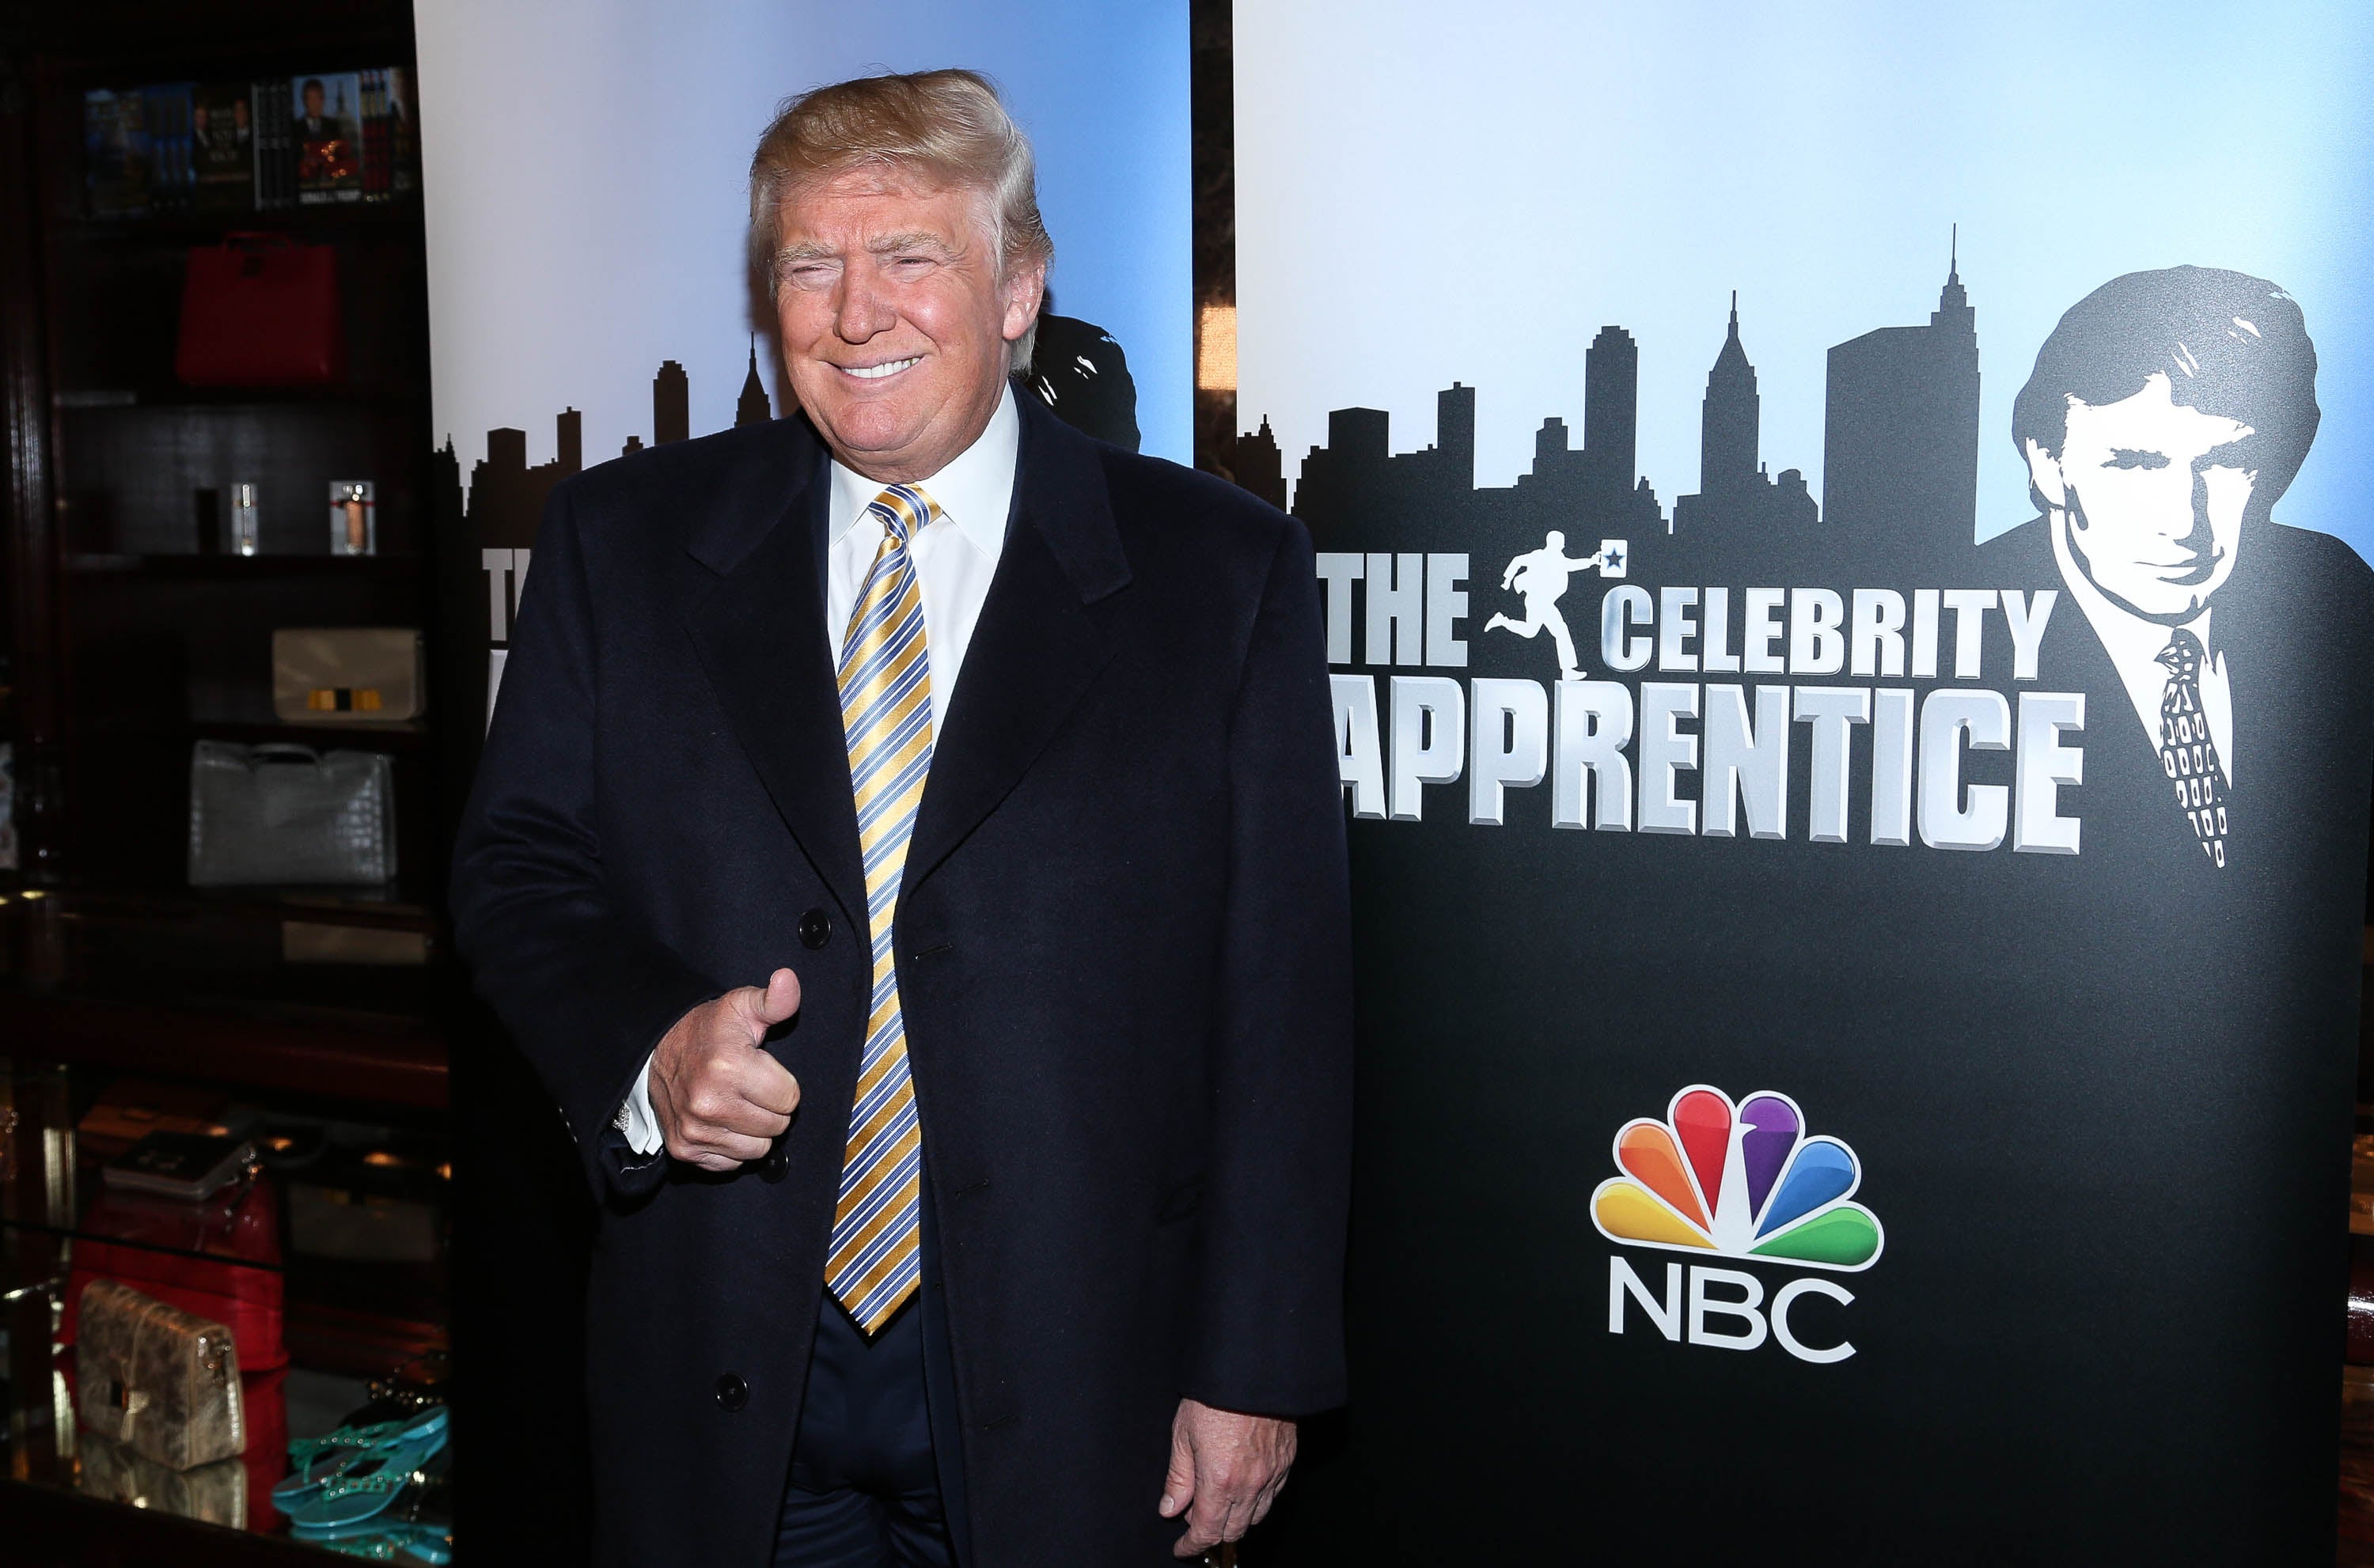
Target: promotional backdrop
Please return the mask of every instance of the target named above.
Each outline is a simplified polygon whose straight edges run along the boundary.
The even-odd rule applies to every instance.
[[[2131,1562],[2331,1561],[2347,1162],[2374,696],[2373,320],[2363,294],[2374,22],[2355,6],[1592,5],[1376,6],[1356,29],[1319,0],[1282,0],[1236,13],[1240,473],[1279,474],[1318,544],[1356,883],[1361,1057],[1349,1426],[1312,1444],[1275,1548],[1289,1562]]]

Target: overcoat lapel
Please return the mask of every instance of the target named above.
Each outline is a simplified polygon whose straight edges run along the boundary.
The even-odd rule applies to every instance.
[[[1016,499],[1003,553],[965,658],[962,679],[934,755],[904,872],[903,888],[911,892],[970,835],[1027,773],[1112,658],[1130,575],[1115,525],[1099,449],[1024,392],[1016,393],[1021,422]]]
[[[770,467],[771,480],[724,498],[688,541],[688,553],[718,576],[687,601],[687,624],[705,672],[749,760],[786,825],[839,905],[850,930],[866,926],[859,841],[836,678],[824,629],[826,510],[830,491],[821,446],[798,420],[780,425],[795,449],[788,470]]]

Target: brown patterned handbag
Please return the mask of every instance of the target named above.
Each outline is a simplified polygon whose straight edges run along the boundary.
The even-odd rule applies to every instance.
[[[181,1471],[241,1454],[244,1447],[243,1410],[237,1362],[230,1329],[149,1298],[113,1281],[93,1281],[81,1298],[76,1350],[78,1416],[84,1428],[173,1470]]]

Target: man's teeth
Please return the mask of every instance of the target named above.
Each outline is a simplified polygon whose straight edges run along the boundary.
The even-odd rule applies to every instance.
[[[917,356],[864,368],[844,368],[847,374],[862,379],[881,379],[897,373],[920,361]]]

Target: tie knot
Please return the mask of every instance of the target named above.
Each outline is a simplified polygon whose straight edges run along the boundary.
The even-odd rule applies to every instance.
[[[2180,627],[2173,631],[2168,644],[2156,658],[2179,679],[2189,679],[2197,675],[2204,657],[2204,648],[2197,636],[2190,629]]]
[[[884,488],[866,510],[884,529],[887,534],[904,545],[938,513],[936,504],[919,486],[892,485]]]

